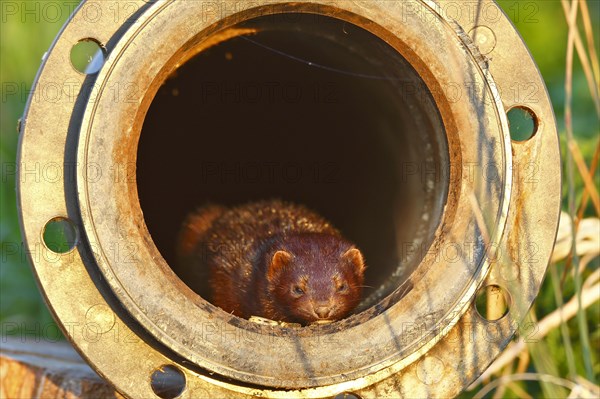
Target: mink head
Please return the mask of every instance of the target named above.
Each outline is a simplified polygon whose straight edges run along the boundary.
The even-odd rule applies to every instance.
[[[267,282],[273,304],[286,321],[308,324],[321,320],[337,320],[346,316],[360,302],[365,264],[361,252],[348,242],[339,237],[323,234],[312,233],[292,235],[278,242],[268,254],[267,265]]]

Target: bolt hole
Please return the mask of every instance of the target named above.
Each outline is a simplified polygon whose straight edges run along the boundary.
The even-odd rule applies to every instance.
[[[69,252],[76,246],[77,240],[77,231],[74,225],[69,219],[62,217],[56,217],[47,222],[43,231],[43,241],[46,247],[53,252],[61,254]]]
[[[337,395],[332,399],[361,399],[359,396],[353,393],[341,393]]]
[[[186,384],[185,376],[180,369],[172,365],[164,365],[153,371],[151,378],[151,387],[156,395],[163,399],[173,399],[181,395],[185,388]]]
[[[106,57],[105,50],[97,40],[89,38],[81,40],[72,47],[70,55],[72,66],[78,71],[84,74],[93,74],[98,72],[102,67]]]
[[[507,113],[510,135],[512,140],[518,142],[526,141],[532,138],[536,133],[538,129],[538,120],[534,112],[528,108],[520,106],[510,109]]]
[[[503,288],[497,285],[490,285],[481,288],[477,294],[475,303],[477,311],[481,317],[489,321],[495,321],[504,317],[509,312],[509,295]]]

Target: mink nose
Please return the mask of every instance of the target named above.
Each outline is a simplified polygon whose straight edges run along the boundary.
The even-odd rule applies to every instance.
[[[320,318],[324,319],[328,317],[330,313],[331,308],[328,306],[319,306],[315,307],[315,312],[318,316]]]

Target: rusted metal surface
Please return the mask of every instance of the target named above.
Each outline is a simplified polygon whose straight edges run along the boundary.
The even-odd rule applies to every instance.
[[[114,9],[125,7],[119,2],[84,2],[57,38],[39,73],[35,88],[63,81],[70,94],[53,103],[30,101],[23,122],[20,149],[19,203],[24,237],[29,248],[42,248],[41,255],[32,260],[47,302],[70,340],[91,366],[127,397],[157,398],[148,382],[152,373],[166,365],[174,365],[186,376],[182,398],[217,397],[331,397],[347,391],[362,397],[447,397],[456,395],[471,383],[506,346],[537,294],[551,252],[558,221],[560,193],[560,170],[557,133],[551,106],[538,71],[515,29],[494,2],[402,1],[277,2],[269,1],[232,3],[191,1],[127,2],[127,19],[114,18]],[[145,225],[135,180],[137,147],[144,118],[158,88],[172,72],[194,55],[225,40],[260,30],[261,26],[244,27],[243,22],[282,13],[310,13],[331,16],[359,26],[382,39],[409,62],[430,91],[441,120],[447,147],[447,195],[439,194],[442,214],[431,230],[424,253],[408,280],[409,291],[397,289],[360,313],[340,322],[301,328],[251,322],[224,313],[188,288],[173,272],[156,247]],[[96,75],[82,75],[67,62],[72,44],[89,37],[106,47],[107,61]],[[68,218],[78,230],[78,243],[73,250],[58,256],[44,246],[41,234],[46,223],[58,216]],[[509,314],[491,323],[478,314],[472,303],[482,284],[502,287],[509,296]],[[537,117],[537,133],[525,142],[511,142],[505,110],[526,105]],[[58,181],[27,179],[27,164],[71,165]],[[440,255],[459,248],[460,256]],[[86,17],[97,11],[99,18]]]

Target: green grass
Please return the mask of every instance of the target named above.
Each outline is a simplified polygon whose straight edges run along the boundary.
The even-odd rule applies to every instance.
[[[20,332],[54,340],[58,336],[51,317],[43,302],[22,248],[17,215],[14,170],[18,137],[16,129],[18,118],[22,115],[30,88],[43,55],[76,3],[72,1],[38,2],[38,14],[13,14],[7,3],[21,8],[25,2],[3,2],[0,42],[0,74],[2,89],[0,124],[0,163],[2,167],[0,199],[0,237],[2,248],[0,263],[0,323],[3,335]],[[566,153],[565,118],[565,77],[568,27],[560,1],[526,1],[500,0],[500,4],[512,19],[523,37],[539,67],[546,83],[555,109],[564,157]],[[587,310],[585,315],[591,350],[585,350],[581,332],[581,319],[572,318],[563,330],[555,328],[538,343],[529,347],[530,360],[523,371],[547,373],[574,381],[576,376],[569,369],[565,347],[565,338],[573,349],[575,373],[591,380],[597,384],[600,373],[599,353],[600,349],[600,310],[597,303]],[[580,63],[575,56],[573,82],[573,133],[588,165],[598,144],[599,122]],[[538,321],[557,308],[557,292],[562,302],[568,301],[580,289],[569,273],[563,283],[550,275],[545,280],[532,312]],[[520,397],[524,391],[532,397],[551,396],[565,396],[568,390],[532,381],[511,384],[501,397]],[[600,18],[600,0],[588,1],[596,36],[596,47],[599,54],[598,25]],[[583,181],[576,169],[573,180],[575,204],[579,204],[583,194]],[[587,266],[583,279],[600,266],[597,258]],[[566,262],[562,261],[554,266],[558,279],[562,278]],[[60,5],[60,16],[50,12],[49,4]],[[592,378],[583,361],[587,355],[592,363]],[[597,216],[590,203],[584,212],[588,216]],[[593,177],[597,188],[600,184],[600,176],[597,171]],[[563,192],[567,193],[568,180],[565,179]],[[462,395],[470,398],[476,390]],[[569,204],[565,195],[564,210]],[[579,32],[586,38],[582,26]]]

